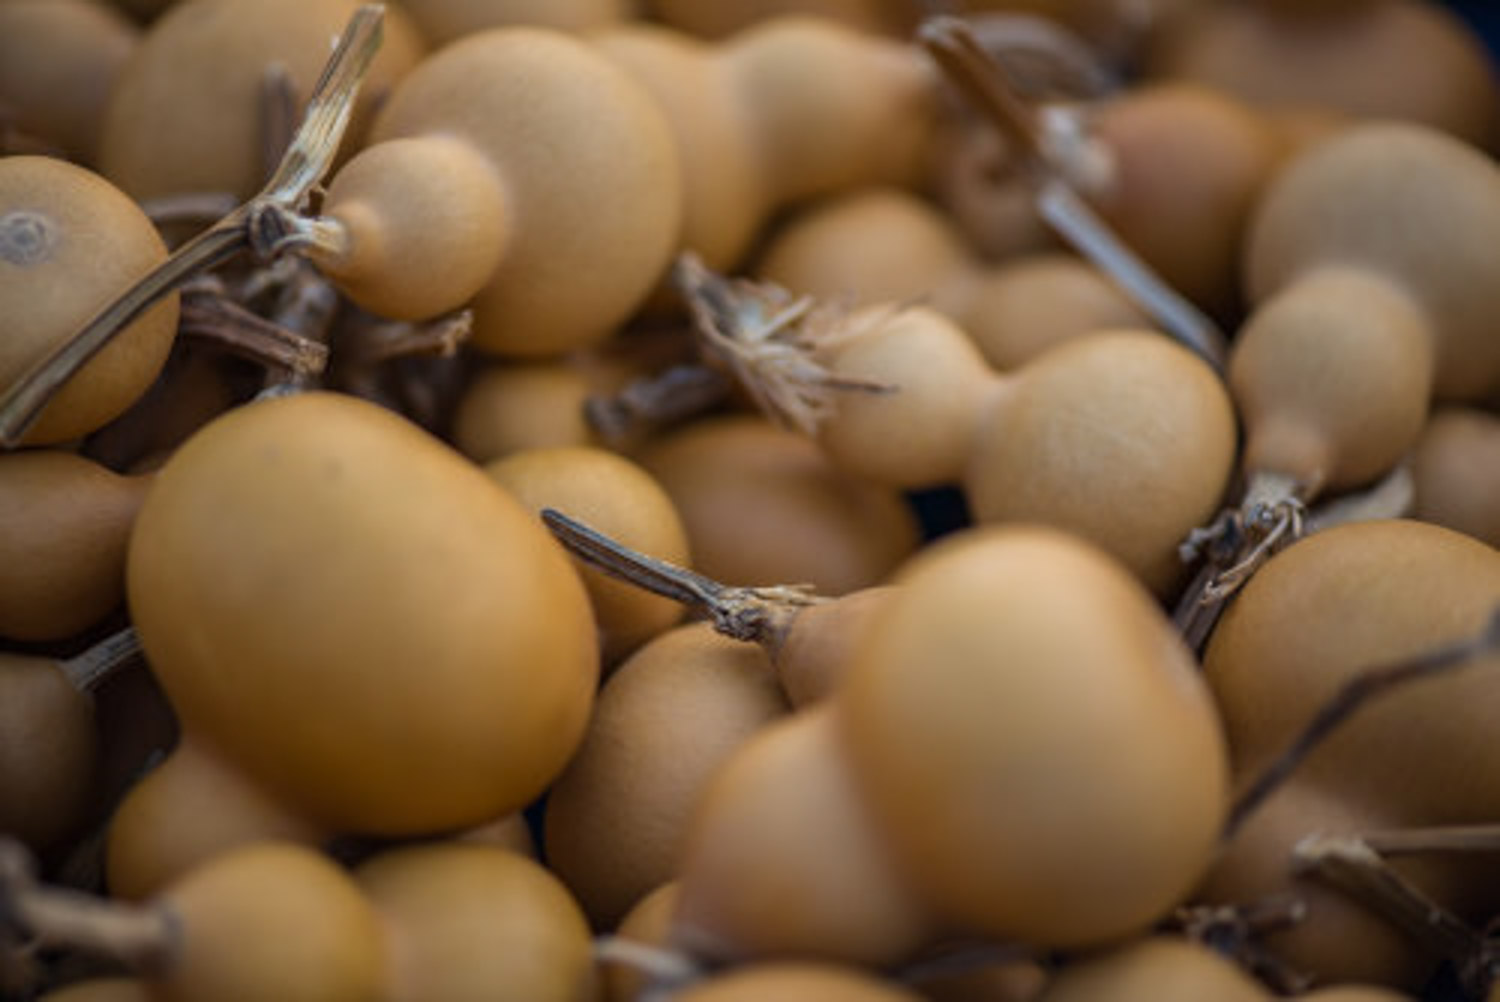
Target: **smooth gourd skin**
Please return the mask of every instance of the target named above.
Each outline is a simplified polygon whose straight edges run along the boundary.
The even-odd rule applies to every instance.
[[[493,354],[533,357],[556,354],[604,339],[642,303],[664,271],[676,245],[681,209],[681,180],[671,132],[651,98],[624,73],[582,42],[551,29],[519,27],[493,29],[463,38],[419,65],[391,95],[375,123],[370,141],[441,134],[462,138],[492,163],[501,179],[515,226],[501,265],[474,300],[474,345]]]
[[[903,871],[936,914],[972,932],[1043,946],[1082,947],[1141,932],[1186,897],[1210,861],[1227,805],[1228,755],[1216,716],[1191,655],[1149,594],[1123,568],[1094,547],[1053,529],[1016,527],[973,530],[932,546],[903,569],[887,614],[870,631],[834,701],[855,781]]]
[[[1310,495],[1369,482],[1394,465],[1414,445],[1426,419],[1433,372],[1431,336],[1424,313],[1411,297],[1376,273],[1329,264],[1315,270],[1264,303],[1243,326],[1231,350],[1228,381],[1246,432],[1241,464],[1248,473],[1267,472],[1292,476]]]
[[[31,367],[82,327],[90,318],[166,258],[166,247],[147,217],[124,193],[97,174],[57,159],[15,155],[0,160],[0,386],[9,387]],[[106,424],[142,395],[164,365],[177,327],[178,297],[173,292],[124,329],[55,394],[23,439],[23,445],[55,444],[75,439]]]
[[[1284,748],[1339,688],[1361,671],[1399,661],[1474,635],[1500,602],[1500,553],[1460,533],[1414,521],[1372,521],[1337,527],[1306,537],[1275,556],[1250,580],[1212,634],[1203,662],[1230,740],[1237,783],[1244,784]],[[1391,694],[1364,707],[1311,755],[1232,840],[1205,887],[1208,901],[1243,901],[1285,891],[1308,897],[1309,918],[1269,942],[1292,963],[1330,980],[1365,980],[1415,987],[1425,975],[1412,945],[1349,898],[1290,875],[1288,856],[1296,841],[1315,832],[1331,834],[1489,822],[1500,810],[1500,777],[1492,753],[1490,709],[1497,698],[1494,654],[1465,669]],[[1483,920],[1497,908],[1493,880],[1479,875],[1472,860],[1434,856],[1401,860],[1401,868],[1444,905]]]
[[[391,957],[387,987],[380,997],[395,1002],[485,1002],[501,998],[540,1002],[591,1002],[597,995],[591,933],[581,910],[562,883],[538,863],[502,848],[453,843],[440,843],[389,850],[358,866],[353,877],[389,932]]]
[[[897,868],[852,780],[829,705],[772,723],[740,747],[718,769],[696,803],[682,851],[671,939],[691,955],[722,962],[740,962],[777,957],[810,957],[874,967],[895,966],[905,961],[937,933],[929,916]]]
[[[1158,936],[1138,940],[1099,955],[1085,957],[1061,968],[1034,1002],[1207,1002],[1271,1002],[1274,996],[1228,958],[1205,945],[1193,941]]]
[[[494,27],[516,24],[543,25],[571,31],[595,30],[624,20],[631,14],[632,0],[401,0],[401,4],[431,46],[438,48],[466,35]]]
[[[813,604],[800,608],[784,633],[772,642],[768,649],[782,687],[792,705],[800,709],[823,700],[840,685],[866,630],[881,617],[895,590],[892,585],[880,585],[849,592],[831,601]]]
[[[861,969],[821,963],[789,962],[745,966],[692,985],[674,995],[675,1002],[762,1002],[773,999],[783,1002],[919,1002],[921,997],[895,981],[883,980]]]
[[[641,898],[620,921],[614,932],[620,938],[650,946],[663,947],[667,945],[672,916],[676,906],[679,886],[674,879],[663,884]],[[649,975],[632,965],[625,963],[605,964],[603,975],[603,1002],[637,1002],[642,989],[649,979]]]
[[[49,659],[0,651],[0,832],[19,838],[36,851],[50,848],[80,825],[93,794],[99,745],[92,700],[73,685],[56,662]]]
[[[854,479],[836,470],[814,442],[753,415],[730,415],[702,420],[649,443],[636,458],[667,489],[686,525],[695,569],[717,580],[737,585],[811,584],[823,595],[839,595],[879,583],[919,544],[916,520],[897,492]]]
[[[1268,131],[1253,110],[1212,89],[1185,84],[1139,87],[1090,111],[1088,130],[1112,156],[1116,169],[1105,192],[1098,197],[1102,213],[1123,240],[1162,276],[1166,283],[1201,307],[1221,316],[1235,310],[1239,299],[1239,260],[1243,229],[1262,184],[1273,168],[1276,150]]]
[[[1075,532],[1120,560],[1154,590],[1167,591],[1182,577],[1183,568],[1176,547],[1191,529],[1208,521],[1221,503],[1234,459],[1236,428],[1230,400],[1216,374],[1198,356],[1152,331],[1107,331],[1087,335],[1053,348],[1020,370],[997,393],[974,438],[963,485],[977,523],[1036,522]]]
[[[610,929],[639,898],[675,875],[682,842],[691,810],[714,769],[754,733],[789,710],[763,649],[716,634],[707,622],[676,627],[652,640],[624,662],[604,685],[582,746],[549,792],[543,829],[546,859],[579,898],[595,926]]]
[[[769,194],[760,170],[748,117],[735,98],[735,80],[723,71],[717,48],[660,25],[634,23],[595,33],[591,40],[601,53],[625,70],[652,95],[670,123],[682,170],[683,198],[681,246],[697,253],[708,267],[721,271],[737,266],[763,224]]]
[[[98,0],[14,0],[0,5],[0,101],[17,129],[57,144],[71,159],[90,164],[96,155],[104,113],[116,75],[138,41],[140,30],[116,9]]]
[[[321,214],[343,226],[348,246],[341,254],[312,253],[313,261],[336,282],[342,292],[370,312],[393,319],[414,320],[433,316],[468,300],[481,289],[498,266],[509,243],[511,209],[493,165],[469,144],[453,139],[430,137],[379,143],[360,152],[331,180]]]
[[[579,446],[528,450],[486,464],[484,472],[534,513],[550,507],[581,521],[631,549],[679,566],[691,565],[686,531],[669,495],[642,467],[626,458],[603,449]],[[580,563],[579,571],[588,593],[600,634],[604,664],[613,665],[654,636],[672,627],[683,617],[683,605]]]
[[[139,901],[159,892],[177,878],[218,855],[251,843],[272,840],[316,846],[332,834],[279,801],[277,794],[246,778],[237,765],[192,733],[183,736],[159,765],[131,784],[110,819],[105,846],[105,879],[112,897]]]
[[[1393,0],[1309,4],[1301,0],[1203,4],[1165,27],[1145,53],[1145,73],[1150,77],[1195,81],[1265,106],[1330,108],[1364,117],[1407,120],[1442,129],[1469,142],[1486,144],[1494,141],[1498,103],[1491,64],[1481,40],[1442,4]]]
[[[1433,394],[1440,400],[1480,399],[1500,385],[1500,339],[1494,336],[1492,318],[1500,308],[1500,258],[1492,253],[1491,236],[1500,226],[1500,171],[1485,153],[1429,127],[1395,123],[1373,123],[1344,129],[1288,163],[1263,195],[1249,230],[1244,254],[1249,300],[1260,305],[1325,264],[1367,269],[1411,297],[1430,326],[1434,363]]]
[[[196,192],[228,192],[242,199],[252,196],[269,177],[260,127],[265,73],[272,63],[289,71],[300,101],[305,101],[328,58],[331,43],[358,6],[356,0],[215,0],[178,4],[154,23],[120,73],[106,116],[99,159],[101,172],[133,197],[140,200]],[[386,7],[382,44],[360,90],[346,148],[354,149],[366,133],[374,105],[422,55],[422,46],[399,8]]]
[[[892,389],[888,392],[833,391],[833,411],[817,429],[817,444],[838,469],[862,480],[900,488],[928,488],[958,483],[971,453],[975,430],[998,381],[973,343],[959,327],[929,307],[870,306],[846,318],[847,335],[819,353],[825,366],[838,378],[865,381]]]
[[[1412,458],[1415,499],[1414,517],[1464,532],[1490,545],[1500,548],[1500,416],[1475,409],[1452,407],[1437,411],[1426,425]]]
[[[119,606],[124,596],[124,572],[127,541],[150,478],[120,476],[82,456],[63,451],[38,449],[0,455],[0,493],[7,501],[0,508],[0,636],[21,641],[59,640],[79,634]]]
[[[166,974],[146,981],[158,1002],[197,1002],[208,999],[242,1002],[278,998],[287,1002],[363,1002],[380,997],[387,977],[385,934],[378,916],[348,874],[314,850],[268,841],[225,855],[184,875],[154,899],[179,922],[180,938]]]
[[[552,780],[580,740],[597,682],[598,654],[586,594],[564,553],[535,519],[462,457],[402,418],[352,397],[315,392],[242,406],[212,423],[182,446],[159,472],[132,537],[127,569],[128,599],[147,654],[187,732],[200,734],[250,777],[331,830],[391,834],[427,832],[479,823],[528,803]]]

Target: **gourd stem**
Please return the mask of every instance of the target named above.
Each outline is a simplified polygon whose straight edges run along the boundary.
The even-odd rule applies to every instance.
[[[1002,942],[976,942],[960,944],[920,958],[902,966],[895,974],[903,984],[920,985],[929,981],[967,974],[993,965],[1040,960],[1040,955],[1035,948],[1018,943]]]
[[[326,345],[264,318],[220,295],[208,292],[185,291],[182,302],[181,334],[209,339],[232,354],[274,368],[305,376],[314,376],[324,371],[329,356]]]
[[[31,855],[15,840],[0,836],[0,931],[7,933],[0,941],[18,942],[28,948],[76,948],[117,960],[140,975],[157,976],[169,968],[177,951],[180,934],[176,920],[167,909],[148,905],[132,905],[103,899],[79,891],[43,885],[36,879]]]
[[[605,440],[616,445],[637,440],[652,432],[671,426],[716,407],[729,398],[734,382],[720,369],[704,363],[686,363],[672,366],[657,374],[634,380],[621,390],[608,396],[590,396],[584,403],[584,413],[589,425]]]
[[[579,559],[607,574],[710,615],[717,631],[734,639],[768,645],[780,643],[791,620],[802,607],[826,600],[811,594],[809,586],[730,587],[695,572],[633,550],[557,510],[549,508],[541,512],[542,519],[554,536]]]
[[[123,666],[132,662],[142,654],[142,646],[139,636],[133,627],[125,627],[91,646],[79,654],[60,663],[61,670],[74,688],[83,693],[90,693]]]
[[[1106,150],[1082,136],[1048,130],[1036,108],[1014,90],[1004,65],[987,52],[971,29],[962,19],[938,16],[923,23],[917,36],[948,78],[961,89],[999,131],[1018,145],[1034,176],[1036,207],[1041,217],[1055,232],[1111,278],[1129,298],[1155,318],[1168,334],[1202,357],[1221,375],[1227,360],[1227,338],[1210,318],[1161,279],[1149,265],[1129,248],[1077,191],[1078,184],[1091,191],[1108,183],[1103,180],[1112,170]]]
[[[600,963],[625,965],[645,973],[655,985],[662,987],[678,987],[700,979],[704,973],[700,964],[684,952],[637,941],[618,935],[601,935],[594,940],[594,956]]]
[[[1169,930],[1180,933],[1222,955],[1230,958],[1280,995],[1300,994],[1312,988],[1313,978],[1293,968],[1261,943],[1265,937],[1294,927],[1306,918],[1308,910],[1305,901],[1297,897],[1277,896],[1252,902],[1228,905],[1191,905],[1180,907],[1166,925]]]
[[[1436,853],[1489,853],[1500,852],[1500,824],[1479,824],[1407,829],[1366,833],[1361,839],[1375,851],[1384,856]]]
[[[1185,563],[1205,556],[1205,563],[1179,601],[1172,618],[1190,647],[1199,652],[1230,599],[1269,558],[1305,533],[1306,507],[1302,497],[1308,492],[1294,477],[1276,473],[1258,472],[1252,476],[1239,507],[1221,513],[1211,525],[1193,531],[1178,549]]]
[[[1461,972],[1486,954],[1484,937],[1475,929],[1429,897],[1395,870],[1360,837],[1311,835],[1299,842],[1292,851],[1294,869],[1300,873],[1310,873],[1374,908],[1382,915],[1422,943],[1435,947],[1442,956],[1456,961]]]
[[[1278,756],[1271,762],[1239,796],[1232,807],[1224,834],[1227,841],[1243,826],[1245,821],[1295,770],[1305,759],[1331,736],[1341,724],[1372,699],[1414,681],[1438,676],[1470,664],[1476,659],[1500,648],[1500,607],[1496,607],[1482,631],[1443,647],[1389,665],[1368,669],[1349,679]]]
[[[306,201],[331,164],[348,123],[359,84],[380,43],[383,6],[369,3],[354,12],[317,84],[295,138],[266,187],[259,194],[190,241],[95,316],[84,327],[37,362],[0,395],[0,447],[14,448],[57,391],[117,334],[160,299],[196,273],[215,267],[247,249],[266,259],[285,249],[279,242],[286,228],[278,225],[279,217],[304,210]]]

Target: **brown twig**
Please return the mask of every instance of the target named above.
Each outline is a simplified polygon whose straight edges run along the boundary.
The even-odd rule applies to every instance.
[[[359,84],[380,43],[383,7],[368,3],[354,12],[318,82],[295,138],[266,187],[256,196],[186,244],[28,370],[0,395],[0,446],[15,447],[55,393],[114,336],[163,297],[195,275],[212,268],[247,250],[267,261],[307,241],[306,227],[297,225],[297,216],[330,166],[351,115]]]
[[[1238,831],[1250,814],[1266,800],[1312,752],[1326,741],[1344,721],[1373,699],[1415,681],[1437,677],[1472,663],[1475,659],[1500,648],[1500,608],[1496,608],[1482,629],[1474,635],[1437,649],[1385,666],[1369,669],[1348,680],[1292,741],[1237,798],[1231,810],[1224,837],[1230,838]]]
[[[543,509],[541,516],[548,529],[574,556],[610,575],[710,615],[718,632],[738,640],[763,644],[779,643],[791,619],[800,608],[827,600],[811,594],[810,586],[735,587],[723,584],[698,573],[635,551],[555,509]]]

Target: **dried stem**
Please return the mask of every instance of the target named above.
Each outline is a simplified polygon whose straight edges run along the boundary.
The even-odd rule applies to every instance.
[[[643,972],[659,985],[679,987],[700,979],[704,972],[700,964],[684,952],[641,942],[617,935],[603,935],[594,940],[594,956],[600,963],[625,965]]]
[[[871,314],[856,325],[842,307],[805,296],[796,298],[777,284],[730,280],[708,269],[697,256],[688,251],[679,257],[673,269],[673,280],[689,306],[705,356],[726,368],[750,394],[763,412],[779,423],[811,437],[834,409],[838,392],[888,393],[897,389],[886,384],[834,375],[817,358],[818,352],[887,319],[890,314]]]
[[[267,261],[307,240],[295,219],[330,166],[351,115],[360,82],[380,43],[383,7],[367,3],[353,14],[316,86],[296,137],[266,187],[256,196],[186,244],[28,370],[0,396],[0,447],[15,447],[55,393],[114,336],[189,277],[216,266],[247,249]]]
[[[1386,857],[1392,856],[1437,853],[1489,853],[1500,852],[1500,824],[1480,824],[1397,830],[1366,833],[1361,838],[1370,848]]]
[[[1293,969],[1259,942],[1268,935],[1291,928],[1306,919],[1307,909],[1305,902],[1297,898],[1277,897],[1239,905],[1196,905],[1179,908],[1167,926],[1233,960],[1280,994],[1298,994],[1311,987],[1312,977]]]
[[[462,309],[430,321],[418,323],[382,320],[367,316],[359,318],[352,327],[352,336],[340,345],[341,364],[357,367],[376,366],[399,359],[415,357],[452,358],[473,333],[473,312],[469,309]]]
[[[628,548],[588,526],[550,507],[542,511],[541,517],[554,536],[579,559],[605,573],[708,614],[719,632],[734,639],[766,645],[778,645],[799,609],[826,600],[812,594],[808,585],[732,588],[697,573]]]
[[[1093,48],[1076,34],[1051,18],[1027,14],[990,12],[971,14],[964,19],[982,48],[1010,71],[1017,89],[1029,99],[1054,93],[1070,97],[1100,98],[1119,89],[1121,82],[1118,75],[1105,65]]]
[[[211,223],[234,211],[238,205],[238,200],[233,194],[223,192],[219,193],[188,193],[164,196],[143,201],[140,207],[157,228],[185,223],[202,224]]]
[[[1422,943],[1430,945],[1444,956],[1456,960],[1461,970],[1469,967],[1485,955],[1485,940],[1479,932],[1432,899],[1397,872],[1359,836],[1333,837],[1312,834],[1298,842],[1292,852],[1294,869],[1300,874],[1312,874],[1366,904]]]
[[[1096,192],[1109,186],[1113,168],[1111,154],[1083,131],[1065,126],[1067,119],[1047,119],[1019,92],[1004,63],[988,52],[967,22],[953,17],[935,17],[923,22],[917,37],[945,74],[1021,153],[1034,179],[1038,212],[1054,231],[1113,280],[1124,293],[1158,321],[1168,334],[1201,356],[1217,371],[1223,373],[1227,356],[1227,337],[1207,315],[1169,286],[1142,258],[1129,248],[1078,192]]]
[[[83,693],[90,693],[121,668],[135,661],[142,654],[142,646],[138,635],[133,627],[125,627],[91,646],[79,654],[60,663],[64,675],[77,690]]]
[[[1415,485],[1413,472],[1409,461],[1397,466],[1385,477],[1367,490],[1334,499],[1309,512],[1305,529],[1310,534],[1339,525],[1368,520],[1401,518],[1411,514],[1415,499]]]
[[[183,292],[181,333],[211,341],[234,355],[283,372],[305,377],[316,376],[325,370],[328,357],[327,346],[256,314],[218,293],[194,290]]]
[[[0,835],[0,943],[11,943],[23,950],[75,948],[118,961],[141,975],[158,975],[169,968],[175,956],[181,934],[171,913],[161,907],[131,905],[107,900],[74,890],[44,885],[37,880],[32,857],[18,841]]]
[[[606,441],[616,445],[640,440],[657,431],[674,425],[719,406],[730,397],[734,381],[720,369],[703,363],[673,365],[657,374],[635,380],[616,393],[608,396],[590,396],[584,403],[585,417],[591,427]]]
[[[1270,557],[1305,534],[1305,490],[1291,477],[1265,473],[1254,475],[1239,507],[1221,513],[1212,525],[1192,531],[1178,550],[1184,563],[1205,557],[1204,565],[1179,601],[1174,613],[1174,621],[1192,649],[1200,651],[1229,600]]]
[[[1250,814],[1266,800],[1314,750],[1326,741],[1344,721],[1373,699],[1408,683],[1439,676],[1472,663],[1476,659],[1500,648],[1500,607],[1496,607],[1482,631],[1452,644],[1388,665],[1365,670],[1347,681],[1331,700],[1326,703],[1281,754],[1277,756],[1241,794],[1233,805],[1224,835],[1227,840],[1238,831]]]

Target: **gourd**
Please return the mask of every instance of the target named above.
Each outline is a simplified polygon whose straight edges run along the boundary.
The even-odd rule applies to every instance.
[[[61,640],[79,634],[117,608],[124,598],[124,572],[127,541],[150,480],[149,476],[123,477],[82,456],[59,450],[41,449],[0,454],[0,493],[7,501],[0,509],[0,636],[22,641]]]
[[[384,102],[367,147],[331,179],[320,218],[306,225],[306,253],[355,303],[385,316],[406,320],[471,305],[474,311],[473,345],[489,353],[531,357],[553,355],[603,340],[640,305],[665,268],[678,234],[680,182],[671,135],[656,105],[630,78],[580,41],[548,28],[498,28],[463,38],[420,64]],[[579,275],[591,276],[584,292],[575,284]]]
[[[593,37],[599,49],[652,93],[669,119],[684,170],[683,247],[700,255],[714,268],[735,266],[773,211],[794,202],[867,183],[913,181],[920,177],[936,111],[936,90],[930,69],[911,50],[894,41],[854,30],[825,18],[787,16],[749,27],[716,47],[660,26],[636,25],[606,30]]]
[[[595,926],[611,929],[638,899],[674,875],[688,815],[712,772],[740,743],[789,709],[762,650],[717,635],[707,623],[678,626],[647,643],[615,670],[603,687],[581,747],[548,793],[543,830],[546,858],[580,900]]]
[[[269,72],[281,73],[297,99],[307,97],[327,57],[329,44],[356,8],[356,0],[216,0],[212,3],[177,3],[152,24],[116,82],[105,118],[99,156],[100,172],[137,200],[201,192],[228,193],[244,200],[262,186],[282,150],[265,148],[271,137],[263,135]],[[422,45],[400,10],[387,10],[384,42],[361,92],[346,153],[361,143],[377,100],[422,57]]]
[[[581,740],[598,677],[598,653],[586,593],[563,553],[529,514],[461,456],[394,414],[348,396],[309,392],[245,405],[212,422],[180,448],[159,472],[132,535],[127,564],[127,596],[148,657],[182,723],[192,768],[222,774],[215,784],[248,799],[247,813],[302,831],[386,835],[436,833],[483,822],[525,806],[550,784]],[[166,825],[115,826],[110,851],[153,879],[129,881],[138,888],[179,870],[170,842],[192,841],[195,824],[214,825],[212,813],[164,790]],[[150,777],[131,797],[147,796]]]
[[[0,111],[10,117],[12,126],[37,139],[52,143],[77,163],[90,164],[95,160],[105,107],[116,77],[138,42],[140,30],[114,8],[94,0],[13,0],[0,6]]]
[[[1050,528],[1018,527],[974,529],[936,544],[905,566],[885,615],[868,630],[833,704],[855,787],[913,889],[939,919],[972,933],[1039,946],[1072,948],[1105,943],[1146,929],[1190,893],[1213,857],[1227,807],[1228,755],[1217,715],[1191,655],[1150,596],[1120,565],[1089,544]]]
[[[0,387],[8,388],[127,287],[167,258],[166,248],[145,214],[120,190],[95,173],[53,158],[14,155],[0,160],[0,310],[4,317],[0,347]],[[172,293],[124,329],[59,390],[20,442],[30,445],[57,444],[73,440],[106,424],[145,392],[165,362],[176,330],[179,300]]]

